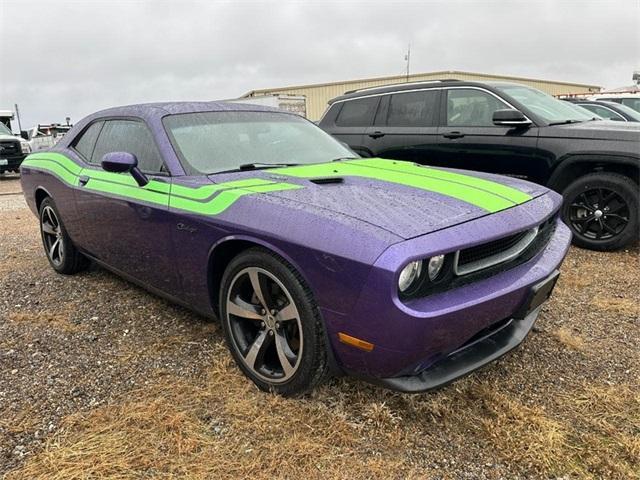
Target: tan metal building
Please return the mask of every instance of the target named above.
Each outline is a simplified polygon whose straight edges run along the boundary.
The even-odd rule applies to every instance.
[[[256,97],[274,95],[283,95],[304,96],[306,100],[306,116],[312,120],[320,119],[326,108],[329,100],[350,90],[404,82],[412,82],[425,80],[452,79],[479,81],[507,81],[525,84],[554,95],[561,95],[581,93],[597,92],[601,91],[601,86],[518,77],[456,71],[439,71],[435,72],[412,74],[408,76],[402,75],[353,80],[338,82],[271,88],[250,91],[241,98]]]

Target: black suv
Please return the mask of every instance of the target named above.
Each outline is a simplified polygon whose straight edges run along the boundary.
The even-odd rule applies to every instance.
[[[508,83],[481,83],[451,80],[409,83],[352,91],[332,100],[319,126],[345,143],[361,156],[408,160],[423,164],[475,170],[521,177],[549,186],[564,195],[563,218],[573,231],[575,245],[598,250],[613,250],[623,247],[638,238],[639,211],[640,125],[595,119],[589,112],[524,85]]]

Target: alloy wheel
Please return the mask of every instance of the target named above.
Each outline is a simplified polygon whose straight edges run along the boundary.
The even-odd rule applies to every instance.
[[[49,258],[54,265],[59,266],[64,262],[64,241],[63,234],[60,222],[53,208],[47,205],[43,209],[41,215],[41,226],[44,244],[46,252]]]
[[[623,198],[615,191],[605,188],[594,188],[583,192],[573,199],[569,207],[569,221],[576,232],[586,238],[594,240],[608,240],[620,234],[630,221],[630,214],[629,207]]]
[[[270,383],[282,383],[288,381],[296,372],[302,359],[303,337],[300,315],[289,291],[271,272],[258,267],[247,267],[236,274],[231,283],[226,300],[226,315],[232,340],[244,363],[256,376]]]

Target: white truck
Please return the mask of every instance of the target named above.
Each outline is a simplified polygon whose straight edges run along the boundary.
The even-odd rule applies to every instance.
[[[71,125],[65,124],[54,123],[52,124],[39,124],[23,132],[23,137],[28,141],[32,151],[47,149],[53,146],[71,129]]]
[[[0,174],[12,171],[18,173],[20,165],[24,159],[31,151],[29,143],[25,140],[17,136],[12,133],[11,122],[15,116],[11,110],[0,110]]]

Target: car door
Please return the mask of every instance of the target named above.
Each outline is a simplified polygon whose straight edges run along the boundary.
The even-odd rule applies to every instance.
[[[80,173],[80,182],[76,192],[76,204],[78,213],[88,227],[83,230],[81,244],[88,253],[109,266],[146,284],[167,293],[176,294],[179,289],[173,258],[170,222],[168,214],[169,197],[171,182],[151,133],[143,121],[136,119],[112,119],[104,121],[90,154],[81,139],[74,148],[86,159],[86,164]],[[149,183],[141,188],[129,173],[106,173],[101,167],[101,159],[107,152],[130,152],[137,157],[139,167],[149,179]],[[85,132],[95,135],[91,128]]]
[[[439,106],[439,90],[432,89],[394,93],[383,96],[373,125],[366,130],[364,141],[365,146],[374,156],[383,158],[414,161],[419,163],[428,164],[438,141],[438,134],[437,121]]]
[[[539,162],[537,146],[538,128],[533,125],[522,127],[499,126],[492,124],[493,113],[497,110],[514,108],[489,91],[476,87],[451,87],[443,90],[441,101],[441,125],[437,153],[433,159],[436,164],[443,166],[511,175],[538,181]]]
[[[372,156],[367,150],[363,143],[364,135],[365,130],[372,124],[377,110],[380,98],[379,96],[370,96],[336,103],[331,108],[330,115],[334,119],[328,118],[326,123],[324,118],[321,127],[325,130],[339,140],[345,143],[353,150],[357,153],[364,156]]]

